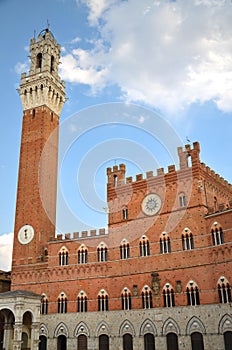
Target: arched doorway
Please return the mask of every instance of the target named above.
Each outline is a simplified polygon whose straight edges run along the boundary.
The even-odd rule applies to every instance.
[[[109,350],[109,337],[107,335],[103,334],[104,335],[100,335],[99,338],[99,350]]]
[[[178,337],[174,332],[173,334],[172,332],[167,334],[167,350],[178,350]]]
[[[133,339],[131,334],[124,334],[123,337],[123,350],[133,350]]]
[[[149,333],[148,333],[144,335],[144,349],[147,350],[155,350],[155,338],[153,334]]]
[[[228,331],[224,333],[224,340],[225,350],[231,350],[232,348],[232,332],[230,331]]]
[[[192,350],[204,350],[204,345],[203,338],[202,334],[198,332],[195,332],[191,334],[191,342]]]
[[[28,349],[29,348],[28,343],[28,334],[24,332],[22,334],[22,342],[21,349],[24,350]]]
[[[46,336],[42,335],[39,337],[40,342],[39,343],[39,350],[47,350],[47,340]]]
[[[25,350],[31,347],[31,334],[32,318],[32,314],[29,312],[25,312],[23,316],[23,320],[22,337],[22,343],[21,348],[22,350],[26,349]]]
[[[67,350],[67,340],[65,335],[60,335],[57,340],[57,350]]]
[[[87,336],[82,334],[83,335],[79,335],[78,338],[78,350],[87,350]]]
[[[13,345],[14,330],[15,320],[14,314],[13,314],[11,310],[7,309],[4,309],[0,310],[0,350],[7,349],[11,349]]]

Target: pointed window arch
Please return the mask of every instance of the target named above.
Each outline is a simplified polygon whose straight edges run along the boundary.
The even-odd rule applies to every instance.
[[[174,307],[175,305],[175,297],[174,290],[171,284],[167,283],[166,283],[163,289],[163,293],[164,307]]]
[[[108,299],[109,300],[107,292],[103,289],[98,293],[98,311],[108,311],[109,307]]]
[[[64,246],[60,249],[59,254],[59,265],[62,266],[68,265],[68,251],[66,247]]]
[[[125,287],[122,292],[121,294],[122,310],[130,310],[132,307],[131,298],[131,294],[130,290],[126,287]]]
[[[169,235],[165,232],[163,232],[160,237],[160,252],[161,254],[170,253],[171,251],[171,243]]]
[[[193,236],[192,232],[187,228],[185,228],[182,233],[182,249],[185,250],[190,250],[194,249],[194,245]]]
[[[46,295],[46,294],[43,293],[41,297],[40,313],[43,315],[48,314],[48,299]]]
[[[42,66],[42,53],[38,53],[36,57],[36,66],[37,70],[39,67],[41,70]]]
[[[230,303],[231,301],[231,288],[228,280],[223,276],[222,275],[218,281],[218,286],[217,284],[218,290],[218,292],[220,303]]]
[[[87,296],[85,292],[84,291],[80,291],[79,295],[78,293],[77,302],[77,312],[87,312]]]
[[[58,298],[58,313],[67,313],[67,297],[65,293],[63,292],[61,292]]]
[[[192,306],[199,305],[200,305],[199,290],[197,284],[193,281],[189,281],[189,282],[186,289],[187,299],[187,304]]]
[[[214,222],[211,228],[212,239],[214,247],[215,246],[220,245],[224,243],[224,235],[221,225],[216,222]]]
[[[129,242],[125,239],[123,239],[120,245],[120,255],[121,259],[126,259],[130,258],[130,247]]]
[[[108,250],[106,244],[103,242],[102,242],[98,245],[97,250],[97,254],[98,262],[103,262],[108,261]]]
[[[78,250],[78,264],[84,264],[88,262],[88,251],[85,245],[83,243]]]
[[[139,245],[140,252],[140,256],[149,256],[150,254],[150,246],[148,238],[144,235],[143,235],[140,240]]]
[[[145,309],[151,309],[153,307],[152,300],[152,292],[150,288],[147,285],[143,287],[142,292],[142,308]]]

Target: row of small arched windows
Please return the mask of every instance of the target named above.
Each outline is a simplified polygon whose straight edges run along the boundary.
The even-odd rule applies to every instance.
[[[183,250],[190,250],[194,249],[194,241],[192,232],[186,227],[183,232],[181,237]],[[165,232],[163,232],[160,238],[160,253],[162,254],[171,253],[171,241],[169,235]],[[145,235],[143,235],[139,243],[139,253],[141,257],[150,256],[150,245],[149,241]],[[220,226],[219,228],[215,227],[215,229],[212,229],[212,239],[214,245],[219,245],[224,243],[224,238],[222,229]],[[97,258],[98,262],[103,262],[108,261],[108,250],[105,244],[102,242],[97,249]],[[129,242],[124,238],[120,246],[120,259],[126,259],[130,258],[130,246]],[[78,264],[83,264],[88,263],[88,250],[86,246],[82,244],[78,251]],[[59,253],[59,266],[68,265],[68,252],[66,248],[62,247]]]
[[[58,96],[60,95],[54,91],[56,90],[52,90],[51,86],[49,86],[49,93],[53,95],[52,96],[56,98],[56,99],[60,99],[60,102],[62,102],[62,96]],[[31,96],[33,92],[32,86],[29,90],[29,91],[26,88],[24,91],[24,95],[27,95],[28,91],[30,94]],[[41,92],[42,90],[43,92],[44,86],[42,83],[39,88],[40,88]],[[38,90],[38,88],[36,85],[34,90],[36,94]]]
[[[198,332],[194,332],[190,334],[191,340],[191,350],[204,350],[204,342],[202,333]],[[171,332],[166,335],[166,350],[178,350],[179,346],[178,335],[175,333]],[[155,335],[151,333],[147,333],[143,336],[144,340],[144,350],[155,350]],[[129,333],[124,333],[122,340],[122,350],[134,350],[133,340],[133,336]],[[101,334],[98,339],[98,350],[109,350],[110,348],[109,336],[106,334]],[[88,337],[84,334],[80,334],[77,339],[77,350],[88,350]],[[231,330],[224,333],[224,338],[225,350],[230,350],[231,348],[232,334]],[[67,339],[65,335],[60,335],[57,340],[57,349],[67,349]],[[41,334],[40,339],[39,350],[47,350],[47,338]]]
[[[217,286],[219,299],[220,303],[231,303],[231,288],[229,282],[223,275],[219,280]],[[197,285],[194,281],[189,281],[186,288],[187,305],[192,306],[200,305],[200,300],[199,289]],[[164,307],[175,307],[175,293],[173,288],[170,283],[166,283],[162,291]],[[142,308],[145,309],[149,309],[153,308],[153,295],[151,290],[148,286],[144,286],[141,294]],[[128,310],[132,309],[132,295],[130,290],[126,286],[121,293],[121,310]],[[98,311],[109,311],[109,297],[107,292],[103,289],[99,293],[97,298],[98,306]],[[83,290],[78,294],[77,303],[77,312],[88,312],[88,300],[87,295]],[[58,313],[66,313],[68,300],[66,295],[63,291],[59,296],[57,301],[58,309]],[[47,295],[43,295],[41,301],[41,314],[48,314],[48,300],[46,296]]]

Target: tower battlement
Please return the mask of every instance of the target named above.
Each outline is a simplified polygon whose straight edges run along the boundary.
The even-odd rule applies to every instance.
[[[98,229],[92,229],[88,231],[87,230],[83,231],[70,233],[66,233],[62,234],[62,233],[57,234],[57,236],[50,240],[52,241],[71,240],[75,240],[93,238],[103,236],[108,236],[108,233],[106,229],[104,228],[100,228]]]

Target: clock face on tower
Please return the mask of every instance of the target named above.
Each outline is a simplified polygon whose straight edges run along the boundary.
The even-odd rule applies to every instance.
[[[161,207],[162,202],[160,196],[156,194],[149,194],[143,199],[142,204],[142,210],[144,213],[145,214],[149,216],[152,216],[158,213]]]
[[[34,230],[32,226],[27,224],[21,227],[18,233],[18,239],[21,244],[27,244],[31,242],[34,236]]]

